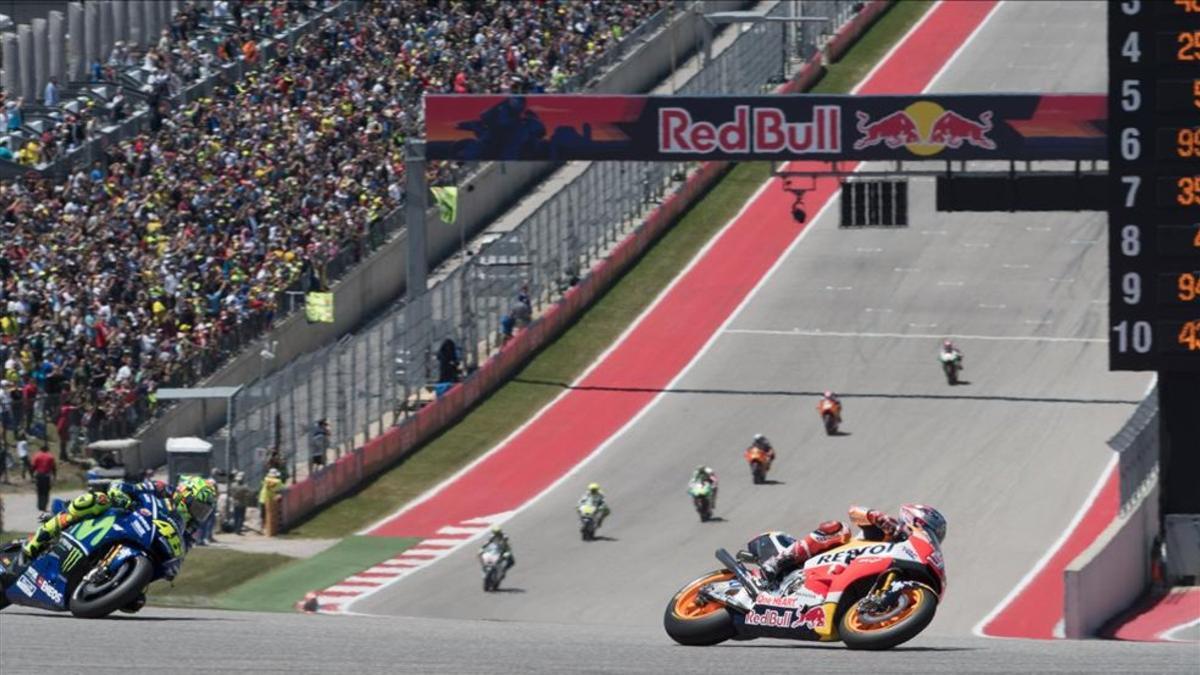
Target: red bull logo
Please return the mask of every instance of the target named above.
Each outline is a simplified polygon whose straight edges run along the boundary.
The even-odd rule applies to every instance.
[[[882,144],[892,150],[903,146],[916,156],[933,156],[946,148],[957,149],[967,144],[981,149],[994,150],[998,146],[989,135],[993,128],[993,111],[985,111],[975,120],[931,101],[919,101],[873,121],[868,113],[860,111],[856,113],[857,119],[856,129],[861,135],[853,144],[854,149],[860,150]]]
[[[798,615],[792,623],[790,627],[794,629],[802,626],[811,630],[826,626],[826,619],[824,610],[820,607],[814,607]]]

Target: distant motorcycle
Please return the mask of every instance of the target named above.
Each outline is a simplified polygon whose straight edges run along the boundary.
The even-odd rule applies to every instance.
[[[713,500],[714,488],[712,484],[704,481],[696,481],[689,484],[688,491],[693,500],[693,503],[702,522],[706,522],[710,520],[712,516],[712,504]]]
[[[480,558],[483,577],[483,591],[492,592],[498,590],[506,574],[507,565],[504,560],[502,546],[498,543],[490,543],[483,548],[480,554]]]
[[[959,372],[962,367],[962,354],[954,350],[954,352],[941,352],[939,356],[944,373],[950,386],[958,385],[959,381]]]
[[[10,603],[55,611],[68,611],[79,618],[100,618],[119,610],[136,613],[144,601],[143,593],[150,583],[158,579],[172,580],[178,575],[185,549],[180,524],[170,512],[166,502],[151,494],[141,494],[134,510],[109,509],[98,516],[84,520],[68,528],[52,547],[19,569],[21,541],[9,543],[0,549],[0,610]]]
[[[754,484],[762,484],[766,482],[766,476],[769,471],[773,461],[773,453],[767,451],[755,444],[750,446],[745,452],[744,456],[750,467]]]
[[[822,420],[827,435],[837,435],[841,419],[842,407],[840,403],[832,401],[828,399],[822,399],[817,408],[818,413]]]

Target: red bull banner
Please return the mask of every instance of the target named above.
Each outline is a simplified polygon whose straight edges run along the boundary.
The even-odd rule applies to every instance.
[[[996,159],[1001,160],[1089,160],[1106,158],[1107,97],[1102,94],[1038,94],[915,96],[826,96],[794,95],[676,97],[672,96],[552,95],[426,95],[427,158],[442,160],[638,160],[647,161],[785,159],[846,160]]]

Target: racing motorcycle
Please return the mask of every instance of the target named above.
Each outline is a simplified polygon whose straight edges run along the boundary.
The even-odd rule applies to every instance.
[[[503,558],[503,547],[498,543],[493,542],[486,545],[480,553],[480,559],[483,576],[483,591],[492,592],[498,590],[501,582],[505,577],[507,567]]]
[[[601,518],[600,509],[596,502],[590,500],[576,507],[580,520],[580,529],[582,540],[587,541],[595,540],[595,531],[599,526]]]
[[[961,354],[957,352],[948,352],[942,351],[939,356],[943,370],[949,385],[953,386],[959,383],[958,375],[961,368]]]
[[[64,531],[55,544],[21,570],[21,541],[14,541],[0,548],[0,610],[10,603],[56,611],[68,611],[79,618],[100,618],[119,610],[131,613],[138,611],[144,603],[144,591],[150,583],[159,579],[173,580],[179,573],[185,550],[182,527],[165,502],[152,494],[137,495],[134,510],[111,508],[96,517],[79,522]]]
[[[744,640],[765,637],[828,642],[841,640],[850,649],[883,650],[904,643],[919,634],[932,620],[947,583],[939,541],[918,529],[903,543],[857,540],[813,557],[772,584],[746,565],[758,565],[795,543],[793,536],[775,532],[756,536],[736,558],[721,548],[715,554],[725,568],[702,575],[674,594],[666,608],[663,624],[668,635],[679,644],[695,646],[713,645],[731,639]]]
[[[765,483],[767,474],[771,466],[773,459],[773,455],[757,445],[752,445],[745,451],[744,456],[749,464],[754,484],[761,484]]]
[[[701,522],[706,522],[712,518],[712,499],[714,491],[713,485],[705,481],[694,481],[689,484],[688,491],[693,500],[693,503],[700,517]]]
[[[817,410],[823,422],[827,435],[837,435],[841,417],[842,407],[840,403],[832,401],[828,399],[822,399],[818,405]]]

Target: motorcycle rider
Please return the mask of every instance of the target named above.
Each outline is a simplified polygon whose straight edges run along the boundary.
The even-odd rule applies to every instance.
[[[817,409],[820,414],[823,403],[828,402],[834,404],[835,414],[837,418],[837,422],[840,424],[842,420],[841,414],[842,406],[840,399],[832,390],[827,390],[823,393],[821,401],[818,404]]]
[[[881,511],[852,505],[848,511],[852,522],[862,529],[863,539],[870,541],[905,541],[915,527],[925,530],[941,542],[946,534],[946,519],[935,508],[919,504],[906,504],[901,506],[899,519]],[[815,555],[847,543],[851,537],[851,532],[840,520],[824,521],[811,533],[800,539],[787,549],[760,564],[760,570],[767,580],[774,582],[784,573],[800,565]]]
[[[753,436],[752,443],[752,447],[757,447],[767,454],[770,462],[773,462],[775,458],[775,451],[769,440],[762,433],[758,433]]]
[[[480,549],[478,557],[482,558],[483,551],[493,544],[499,545],[501,552],[501,559],[505,562],[505,572],[515,565],[515,558],[513,555],[510,542],[500,526],[496,525],[491,528],[489,537]]]
[[[21,547],[19,563],[13,566],[16,575],[56,541],[61,533],[81,521],[99,516],[110,508],[133,509],[137,503],[133,500],[140,494],[151,494],[167,502],[170,516],[180,524],[181,538],[187,551],[193,544],[193,538],[203,523],[215,511],[216,495],[203,478],[192,476],[182,478],[172,491],[161,481],[147,480],[137,483],[118,481],[111,483],[107,491],[88,491],[74,498],[65,510],[46,520]],[[120,610],[127,613],[136,613],[144,606],[146,599],[144,591],[132,602]]]
[[[593,482],[587,486],[587,490],[579,500],[577,508],[589,503],[593,504],[596,508],[596,516],[597,514],[596,527],[598,528],[610,512],[609,506],[607,505],[605,497],[598,483]]]
[[[132,509],[137,495],[149,493],[166,501],[170,506],[176,519],[182,524],[186,542],[190,545],[192,535],[214,510],[216,499],[213,491],[201,477],[183,477],[172,492],[163,482],[146,480],[140,483],[113,482],[107,491],[88,491],[74,498],[65,510],[51,517],[32,534],[22,547],[22,552],[28,561],[35,558],[54,542],[63,531],[84,520],[98,516],[110,508]]]
[[[952,355],[957,365],[960,369],[965,369],[963,362],[963,356],[961,352],[950,339],[945,339],[942,344],[942,351],[941,353],[943,360],[946,355]]]
[[[716,509],[716,505],[718,490],[718,481],[716,473],[711,467],[704,465],[698,465],[694,471],[689,481],[689,485],[700,483],[708,485],[711,489],[710,505],[712,509]]]

